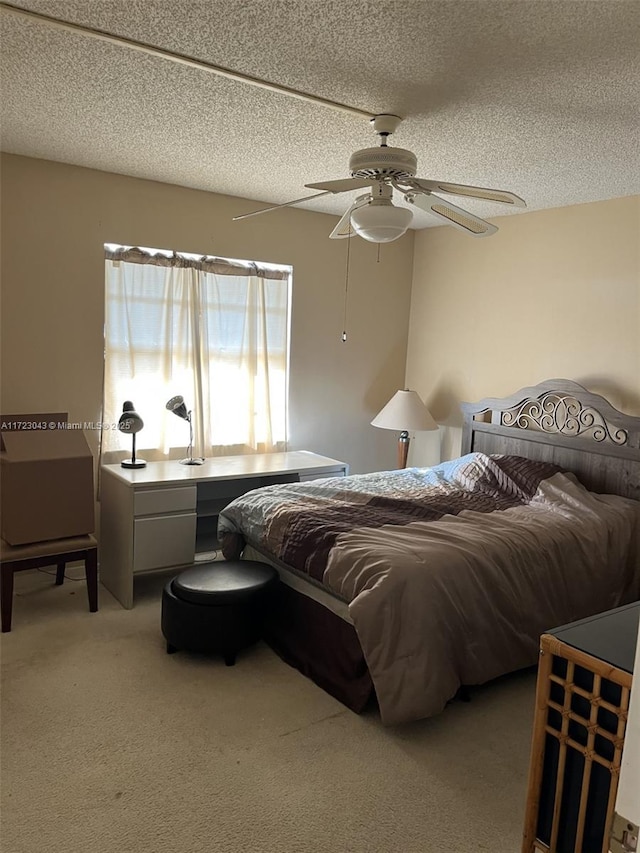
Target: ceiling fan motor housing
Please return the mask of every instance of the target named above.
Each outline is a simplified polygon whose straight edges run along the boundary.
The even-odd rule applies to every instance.
[[[405,149],[385,146],[379,146],[358,150],[352,155],[349,162],[350,175],[355,178],[382,178],[391,177],[399,179],[415,177],[417,169],[417,157],[410,151]]]

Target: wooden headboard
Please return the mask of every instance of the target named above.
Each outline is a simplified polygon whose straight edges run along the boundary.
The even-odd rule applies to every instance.
[[[553,379],[521,390],[506,398],[488,398],[475,403],[461,403],[464,419],[462,442],[462,454],[477,451],[489,454],[510,454],[554,463],[575,474],[585,487],[594,492],[615,494],[640,500],[640,418],[619,412],[605,398],[592,393],[573,381],[564,379]]]

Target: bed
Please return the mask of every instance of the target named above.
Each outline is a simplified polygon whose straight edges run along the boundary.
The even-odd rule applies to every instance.
[[[267,487],[250,492],[232,502],[219,516],[219,535],[225,557],[263,560],[277,566],[282,582],[266,625],[266,639],[281,657],[357,713],[376,699],[383,725],[393,725],[437,715],[462,687],[479,684],[536,663],[540,635],[548,629],[640,599],[640,419],[618,411],[602,397],[569,380],[555,379],[521,390],[507,398],[463,404],[462,457],[428,469],[415,468]]]

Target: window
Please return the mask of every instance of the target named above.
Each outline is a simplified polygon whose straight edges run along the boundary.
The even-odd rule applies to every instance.
[[[126,455],[112,456],[115,451],[130,451],[130,440],[112,427],[119,419],[124,400],[131,400],[144,421],[144,428],[137,436],[137,450],[147,459],[179,458],[189,443],[189,427],[165,409],[166,401],[181,393],[189,410],[193,411],[194,455],[209,456],[230,453],[265,452],[287,448],[287,394],[289,351],[291,268],[167,251],[109,245],[105,246],[105,341],[104,424],[102,450],[107,462]]]

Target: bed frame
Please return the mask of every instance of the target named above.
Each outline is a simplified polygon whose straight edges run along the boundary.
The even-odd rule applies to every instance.
[[[477,451],[489,454],[509,454],[554,463],[571,472],[590,490],[640,500],[640,419],[618,411],[606,400],[570,380],[554,379],[521,390],[505,399],[491,398],[461,405],[464,417],[462,454]],[[354,627],[325,606],[282,583],[279,603],[271,612],[266,629],[266,640],[281,657],[355,712],[361,712],[373,698],[373,687]],[[244,556],[271,561],[257,551]]]

